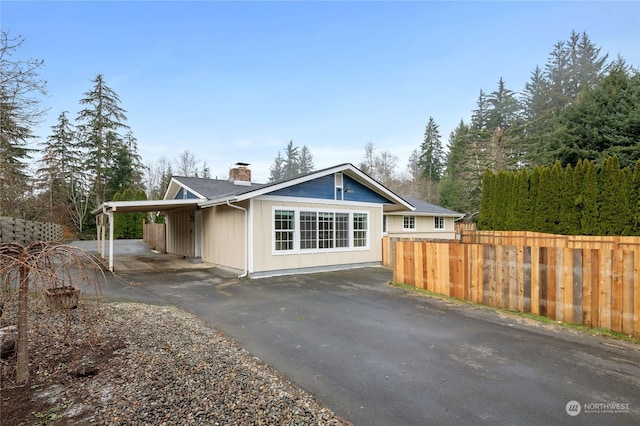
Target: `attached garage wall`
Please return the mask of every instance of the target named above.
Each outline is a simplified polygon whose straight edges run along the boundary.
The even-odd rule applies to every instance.
[[[305,268],[311,269],[356,264],[382,263],[381,229],[382,217],[382,207],[378,205],[363,204],[357,205],[346,205],[342,202],[326,203],[319,204],[306,202],[262,200],[256,198],[253,202],[253,230],[254,244],[252,248],[253,252],[253,269],[249,272],[256,273],[268,271],[284,271]],[[273,210],[274,206],[295,209],[306,208],[313,211],[322,210],[345,212],[369,212],[368,226],[369,238],[369,249],[354,248],[337,251],[320,251],[292,253],[273,253],[274,240]]]
[[[203,246],[202,257],[203,261],[226,268],[244,270],[245,264],[246,243],[245,228],[245,212],[225,205],[203,209]],[[248,202],[237,204],[241,207],[248,208]]]

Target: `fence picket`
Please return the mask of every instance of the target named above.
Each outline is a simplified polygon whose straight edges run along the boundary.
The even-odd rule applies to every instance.
[[[393,253],[394,280],[442,294],[491,306],[532,313],[553,319],[609,329],[640,337],[640,237],[566,237],[527,232],[507,232],[491,233],[475,232],[461,235],[461,242],[411,241],[391,241],[385,250]]]

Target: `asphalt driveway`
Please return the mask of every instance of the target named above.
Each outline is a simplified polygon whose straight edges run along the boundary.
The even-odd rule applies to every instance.
[[[486,309],[425,296],[389,285],[392,271],[382,268],[365,268],[344,271],[238,281],[232,274],[217,270],[120,274],[125,278],[138,283],[134,288],[113,279],[104,293],[113,299],[176,305],[197,315],[232,337],[247,350],[314,395],[336,413],[358,425],[493,424],[640,424],[640,348],[636,345],[543,325]],[[577,400],[582,411],[576,416],[568,415],[567,404]]]

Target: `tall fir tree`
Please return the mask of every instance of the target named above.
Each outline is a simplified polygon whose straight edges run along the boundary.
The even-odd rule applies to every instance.
[[[110,186],[109,175],[109,170],[114,164],[114,155],[119,151],[115,148],[124,140],[120,132],[127,131],[129,127],[124,123],[127,119],[126,112],[121,106],[120,98],[114,90],[107,86],[102,74],[98,74],[94,80],[92,89],[84,93],[84,97],[79,102],[85,107],[79,112],[76,120],[78,133],[86,158],[86,169],[91,172],[93,182],[92,189],[95,205],[99,205],[108,199]]]
[[[39,178],[39,187],[44,193],[46,197],[49,215],[48,220],[58,223],[72,224],[67,222],[71,219],[68,215],[73,213],[67,210],[72,188],[73,176],[82,172],[82,161],[75,137],[75,129],[64,111],[58,117],[57,123],[51,127],[51,133],[47,138],[45,142],[41,143],[42,149],[42,155],[39,161],[40,166],[37,171]]]

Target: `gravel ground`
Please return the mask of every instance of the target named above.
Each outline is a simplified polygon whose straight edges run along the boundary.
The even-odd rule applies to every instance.
[[[65,424],[150,425],[185,425],[189,424],[220,425],[341,425],[348,424],[314,399],[311,395],[281,376],[272,368],[238,346],[235,342],[189,313],[174,308],[137,304],[111,304],[100,305],[101,319],[95,327],[103,343],[101,359],[89,350],[79,359],[71,359],[59,353],[53,358],[62,360],[62,364],[53,365],[49,354],[49,366],[32,367],[32,388],[40,390],[34,398],[44,398],[50,407],[49,418]],[[52,376],[42,388],[37,385],[38,377]],[[78,348],[84,336],[75,334],[73,338]]]

